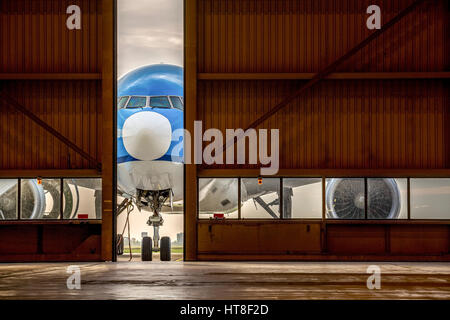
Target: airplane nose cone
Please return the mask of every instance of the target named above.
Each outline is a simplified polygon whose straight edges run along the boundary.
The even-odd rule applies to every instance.
[[[155,112],[139,112],[130,116],[123,125],[122,134],[124,146],[128,153],[133,157],[139,160],[152,160],[157,159],[165,155],[169,148],[171,143],[172,128],[168,119],[162,115]]]

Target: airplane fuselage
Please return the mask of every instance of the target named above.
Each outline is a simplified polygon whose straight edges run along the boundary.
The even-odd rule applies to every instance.
[[[118,113],[118,186],[121,192],[134,196],[137,190],[164,190],[171,189],[173,193],[173,201],[182,200],[183,186],[183,163],[181,155],[172,155],[173,148],[181,141],[172,141],[172,135],[174,131],[183,128],[183,111],[175,109],[154,108],[147,106],[142,108],[130,109],[121,109]]]
[[[183,128],[183,71],[181,67],[164,64],[141,67],[128,73],[119,80],[118,87],[117,142],[117,173],[119,193],[127,197],[136,197],[140,191],[150,191],[171,190],[172,200],[181,200],[183,196],[183,167],[182,150],[177,155],[173,153],[174,147],[180,144],[180,139],[173,139],[173,132]]]

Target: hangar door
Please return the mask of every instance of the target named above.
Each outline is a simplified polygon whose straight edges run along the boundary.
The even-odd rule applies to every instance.
[[[114,155],[115,58],[114,54],[115,0],[5,0],[0,3],[0,261],[97,261],[114,259],[112,240],[115,202]]]
[[[247,154],[245,163],[233,161],[237,152],[224,159],[221,147],[219,161],[204,161],[186,166],[186,245],[186,259],[191,260],[317,260],[321,259],[342,260],[449,260],[450,218],[450,162],[448,18],[449,6],[446,0],[379,0],[266,0],[190,0],[185,2],[185,71],[186,129],[193,133],[200,122],[203,129],[203,155],[211,149],[206,131],[215,128],[218,137],[226,137],[228,129],[279,130],[279,161],[277,175],[265,176]],[[381,17],[380,29],[369,28],[367,22],[374,4],[379,8]]]

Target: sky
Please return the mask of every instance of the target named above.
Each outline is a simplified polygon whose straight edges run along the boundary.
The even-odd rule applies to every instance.
[[[183,66],[183,0],[118,0],[118,78],[141,66],[159,63],[168,63]],[[149,227],[146,223],[150,214],[148,211],[142,211],[134,210],[130,216],[131,226],[131,237],[141,240],[141,232],[146,232],[153,237],[153,228]],[[164,224],[160,231],[161,236],[170,236],[173,241],[178,233],[183,231],[183,214],[169,215],[163,214]],[[127,215],[123,213],[118,220],[118,231],[121,232]]]
[[[118,74],[119,78],[132,70],[144,65],[153,64],[161,62],[183,66],[183,0],[118,0]]]

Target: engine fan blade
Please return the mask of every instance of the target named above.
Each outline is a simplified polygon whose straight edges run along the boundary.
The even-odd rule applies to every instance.
[[[366,207],[365,183],[364,179],[345,178],[343,179],[331,179],[327,185],[326,192],[327,214],[329,218],[340,219],[364,219]],[[372,219],[394,219],[398,217],[400,210],[400,194],[395,179],[368,179],[368,185],[367,214],[367,218]]]

